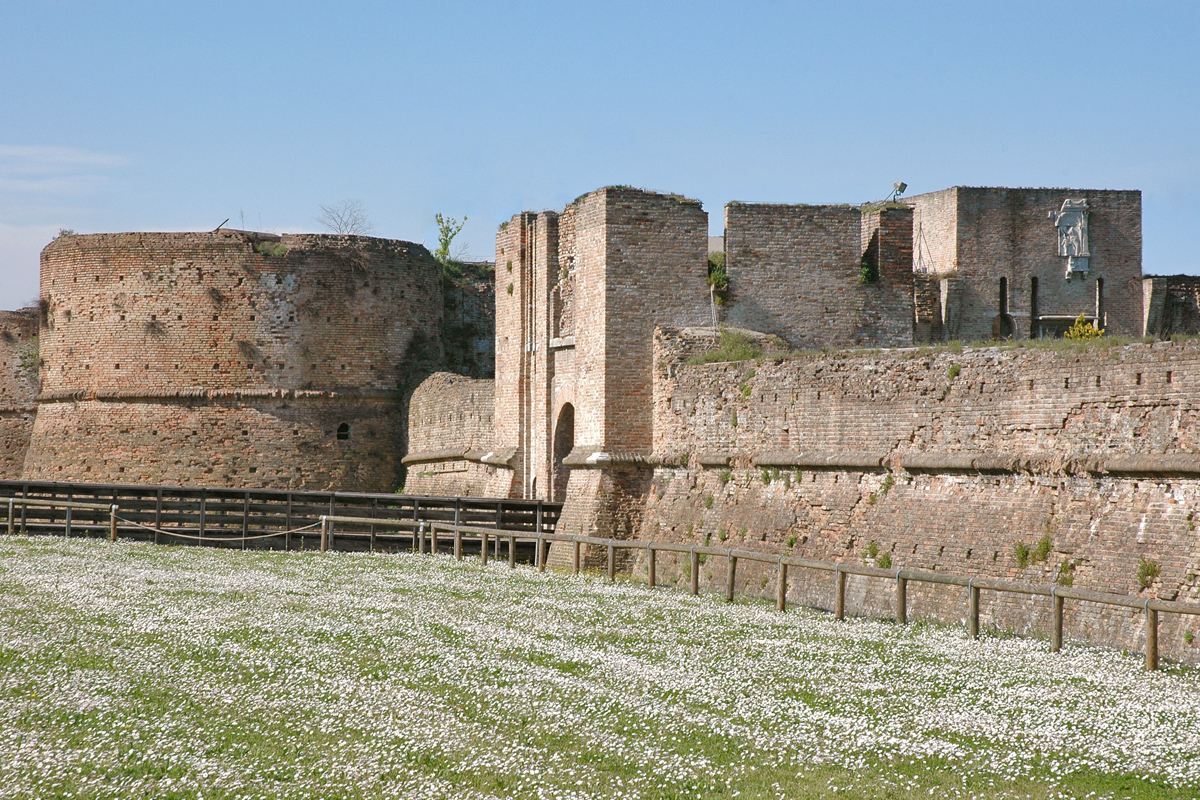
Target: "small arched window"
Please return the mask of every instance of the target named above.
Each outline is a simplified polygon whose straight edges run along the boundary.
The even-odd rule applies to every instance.
[[[349,440],[350,436],[350,425],[347,423],[341,423],[338,427],[336,434],[336,440]]]

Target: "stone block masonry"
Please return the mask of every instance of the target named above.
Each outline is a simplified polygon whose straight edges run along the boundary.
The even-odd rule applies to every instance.
[[[709,345],[711,335],[663,329],[656,338],[655,439],[639,537],[753,547],[811,557],[1038,582],[1192,601],[1200,600],[1200,539],[1195,520],[1200,488],[1200,345],[1194,342],[1115,347],[880,351],[698,366],[685,366],[688,355]],[[1067,609],[1068,638],[1122,647],[1141,646],[1128,632],[1141,630],[1139,614],[1083,604]],[[1008,595],[985,599],[985,620],[1022,632],[1045,632],[1049,623],[1050,604]],[[959,622],[965,613],[965,597],[955,589],[909,585],[912,614]],[[851,579],[851,609],[889,616],[893,587],[885,580]],[[1183,637],[1197,622],[1167,614],[1160,637],[1165,653],[1200,661],[1200,652]],[[793,580],[792,599],[828,608],[833,581],[804,572]],[[767,570],[746,566],[738,590],[768,596],[773,590]],[[1138,574],[1143,558],[1160,570],[1143,589]],[[715,590],[725,578],[720,564],[702,573]]]
[[[33,427],[39,378],[38,325],[39,309],[31,308],[13,312],[0,312],[0,478],[20,478]]]
[[[237,231],[176,234],[106,234],[58,237],[42,253],[41,396],[24,475],[33,478],[100,481],[143,480],[152,482],[382,491],[398,485],[404,433],[403,391],[419,370],[441,361],[442,269],[421,245],[362,237],[260,234]]]

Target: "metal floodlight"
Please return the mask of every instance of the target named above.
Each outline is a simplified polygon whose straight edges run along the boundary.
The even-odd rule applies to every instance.
[[[907,188],[907,184],[903,182],[895,182],[893,185],[893,192],[888,196],[884,202],[891,202],[897,199],[900,195],[904,193]]]

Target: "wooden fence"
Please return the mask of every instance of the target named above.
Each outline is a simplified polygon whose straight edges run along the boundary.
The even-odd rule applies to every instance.
[[[7,521],[13,533],[66,533],[70,535],[109,535],[111,507],[119,508],[119,535],[163,543],[190,543],[207,545],[290,549],[316,546],[321,516],[404,519],[414,522],[442,522],[526,531],[554,532],[562,505],[540,501],[493,498],[470,498],[361,493],[73,483],[0,480],[0,505],[13,499]],[[376,540],[350,536],[345,543],[374,547]],[[378,544],[395,544],[394,537],[380,536]]]
[[[680,544],[490,529],[474,526],[436,523],[431,526],[429,552],[438,553],[439,533],[452,535],[454,557],[462,560],[464,538],[478,538],[483,564],[489,560],[489,537],[506,540],[509,566],[515,566],[517,540],[534,542],[535,564],[540,571],[546,570],[546,545],[552,542],[572,544],[572,569],[577,575],[581,566],[581,548],[585,545],[604,547],[607,553],[607,578],[615,580],[617,549],[646,551],[647,556],[648,582],[651,587],[656,585],[656,553],[663,552],[688,554],[690,558],[690,593],[699,594],[700,556],[724,557],[727,563],[726,600],[734,600],[738,560],[775,564],[777,568],[775,604],[778,611],[786,610],[789,567],[834,573],[835,619],[844,618],[847,575],[855,575],[895,581],[895,618],[898,624],[907,624],[907,584],[913,582],[958,586],[967,589],[967,629],[971,638],[979,638],[980,591],[1014,593],[1049,597],[1052,605],[1051,652],[1060,652],[1063,642],[1063,624],[1066,599],[1143,610],[1146,623],[1145,668],[1152,671],[1158,668],[1158,613],[1174,613],[1200,616],[1200,605],[1051,585],[1039,585],[985,578],[900,569],[886,569],[858,564],[822,561],[762,552]],[[424,552],[424,543],[414,548]]]
[[[120,534],[149,539],[148,530],[156,543],[176,537],[210,545],[283,538],[287,548],[295,538],[318,537],[321,552],[333,549],[338,542],[357,542],[372,549],[381,544],[407,544],[415,552],[439,553],[443,537],[457,559],[462,561],[465,542],[478,540],[482,564],[498,556],[503,541],[510,568],[517,564],[518,541],[532,546],[534,566],[541,572],[546,568],[547,546],[555,541],[572,545],[572,572],[580,573],[582,546],[605,547],[607,579],[616,580],[616,550],[646,551],[649,586],[656,586],[658,552],[688,554],[691,594],[698,594],[701,557],[713,556],[727,559],[726,600],[734,600],[738,561],[753,561],[776,565],[776,609],[786,610],[789,567],[834,573],[835,619],[844,618],[847,575],[854,575],[895,581],[895,618],[898,624],[907,624],[907,586],[910,581],[967,588],[967,630],[972,639],[979,636],[980,591],[1048,596],[1052,605],[1051,652],[1061,651],[1066,599],[1143,610],[1146,624],[1145,668],[1151,670],[1158,668],[1158,613],[1174,613],[1200,616],[1200,605],[1051,585],[1043,585],[902,569],[886,569],[851,563],[821,561],[758,551],[672,543],[554,534],[553,524],[561,507],[532,501],[328,494],[330,507],[352,508],[359,513],[324,513],[324,499],[319,506],[311,501],[311,493],[277,492],[287,497],[288,515],[263,511],[247,497],[264,490],[183,489],[160,487],[139,487],[143,492],[154,491],[153,508],[131,512],[145,516],[153,514],[154,526],[135,521],[125,503],[138,497],[117,496],[123,503],[89,503],[66,499],[23,496],[0,498],[0,504],[7,504],[8,533],[62,530],[70,537],[73,529],[93,534],[102,528],[114,542]],[[206,501],[233,494],[242,500],[239,535],[205,530]],[[163,492],[200,491],[198,510],[194,500],[171,499],[179,505],[166,516]],[[284,526],[280,530],[249,536],[251,512],[259,512],[258,525]],[[379,517],[366,513],[399,507],[404,517]],[[488,516],[487,524],[462,524],[467,513]],[[511,515],[529,523],[519,528],[503,524]],[[102,523],[77,521],[79,514],[105,518]],[[291,524],[315,518],[314,522],[294,529]],[[26,512],[39,514],[37,523],[28,521]],[[61,512],[62,521],[49,520],[47,516]],[[176,524],[170,529],[158,525],[165,520]],[[384,497],[392,506],[375,502]],[[22,509],[18,524],[16,508]]]

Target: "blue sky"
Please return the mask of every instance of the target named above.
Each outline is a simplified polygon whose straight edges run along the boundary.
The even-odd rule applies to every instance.
[[[561,207],[578,195],[606,184],[629,184],[698,197],[709,212],[712,233],[720,233],[722,206],[730,200],[825,203],[879,200],[901,179],[912,194],[957,185],[1058,186],[1144,190],[1144,270],[1154,274],[1200,273],[1194,206],[1200,193],[1200,3],[781,3],[204,3],[0,2],[0,308],[16,308],[37,296],[37,254],[61,226],[82,232],[211,229],[228,217],[230,226],[277,231],[318,230],[319,205],[359,199],[381,236],[436,243],[435,212],[470,218],[460,238],[472,256],[491,257],[495,226],[518,211]]]

